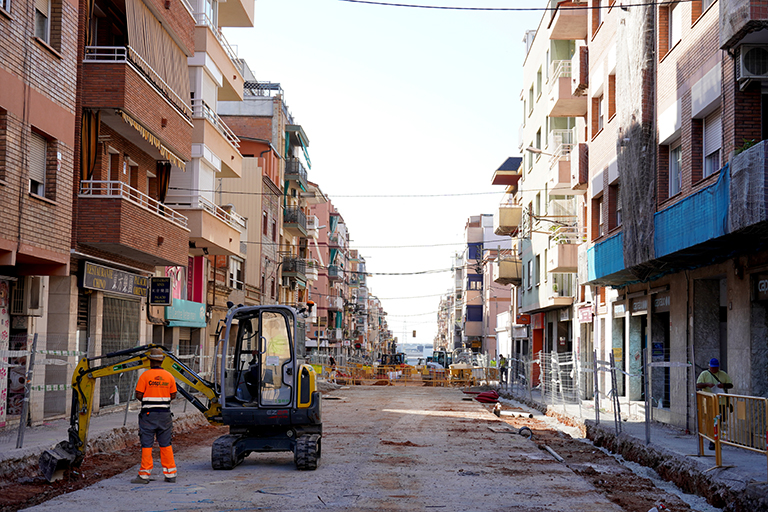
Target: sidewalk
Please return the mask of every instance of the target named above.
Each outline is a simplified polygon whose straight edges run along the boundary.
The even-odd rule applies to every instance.
[[[763,453],[722,445],[722,467],[716,467],[714,450],[708,450],[708,443],[705,439],[703,456],[698,456],[698,439],[696,435],[668,425],[656,422],[650,424],[650,443],[646,445],[646,428],[643,409],[633,416],[638,418],[621,422],[621,434],[617,436],[613,413],[600,411],[600,424],[596,424],[594,402],[548,405],[542,398],[539,390],[532,391],[531,398],[518,386],[513,395],[509,390],[499,389],[500,395],[543,413],[579,427],[595,445],[601,446],[630,460],[655,469],[661,477],[674,483],[684,491],[705,497],[712,505],[729,510],[768,510],[768,457]]]
[[[5,478],[10,474],[28,474],[36,471],[40,454],[68,438],[69,419],[59,419],[25,429],[22,448],[16,450],[18,426],[0,432],[0,479]],[[138,442],[138,416],[139,402],[133,401],[126,417],[123,407],[92,417],[88,434],[89,452],[107,451],[120,448]],[[172,409],[174,416],[174,435],[184,432],[196,427],[208,425],[208,422],[200,412],[182,398],[173,402]]]

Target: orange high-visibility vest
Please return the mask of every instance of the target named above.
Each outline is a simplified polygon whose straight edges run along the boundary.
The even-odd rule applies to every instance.
[[[142,404],[142,409],[170,409],[171,395],[177,392],[177,389],[174,377],[167,371],[161,368],[150,368],[141,375],[138,381],[136,388],[137,392],[143,393]]]

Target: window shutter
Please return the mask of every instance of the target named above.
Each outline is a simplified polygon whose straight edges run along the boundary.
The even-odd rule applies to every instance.
[[[39,11],[44,15],[47,17],[49,16],[49,0],[35,0],[35,9]]]
[[[47,141],[41,136],[33,132],[31,134],[29,152],[29,167],[30,179],[41,184],[45,184],[46,159],[47,147]]]
[[[719,109],[706,117],[704,121],[704,155],[705,157],[720,149],[721,146],[722,134],[721,113]]]

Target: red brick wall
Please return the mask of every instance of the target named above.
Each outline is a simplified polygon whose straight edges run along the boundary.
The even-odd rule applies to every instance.
[[[122,108],[154,134],[180,157],[188,161],[191,157],[191,147],[193,127],[135,71],[127,64],[85,63],[84,68],[84,76],[82,89],[83,107],[89,108]],[[162,127],[162,118],[167,119],[167,125]]]
[[[100,198],[78,198],[78,243],[93,246],[112,254],[128,254],[131,259],[147,264],[187,266],[189,232],[150,212],[125,200]],[[160,244],[159,236],[163,238]]]
[[[153,9],[155,13],[160,13],[161,18],[159,20],[167,31],[172,32],[176,37],[176,44],[181,43],[181,48],[188,57],[194,55],[194,31],[195,23],[193,18],[184,6],[180,0],[169,0],[167,9],[165,8],[166,0],[147,0],[147,2]]]

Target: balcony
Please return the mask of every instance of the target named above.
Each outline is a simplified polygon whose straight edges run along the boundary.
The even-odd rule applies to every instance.
[[[221,30],[205,12],[195,12],[194,17],[196,26],[194,36],[195,52],[199,54],[207,54],[221,72],[222,78],[222,86],[218,92],[218,101],[243,101],[243,80],[241,66],[238,61],[237,53],[225,38]]]
[[[306,282],[307,262],[303,259],[294,257],[284,257],[282,261],[282,268],[281,273],[283,277],[295,278],[305,283]]]
[[[81,181],[78,194],[76,235],[78,243],[153,266],[186,266],[188,262],[188,245],[189,239],[188,218],[180,213],[122,182],[116,181]]]
[[[548,117],[581,117],[587,114],[588,100],[587,96],[574,96],[573,92],[571,62],[570,60],[553,61],[550,65],[550,85],[548,97]]]
[[[582,40],[587,38],[588,32],[588,15],[591,11],[586,2],[564,2],[558,3],[557,0],[553,0],[550,7],[557,7],[553,13],[549,23],[550,33],[549,38],[552,40]]]
[[[583,193],[580,191],[574,191],[571,186],[571,154],[576,144],[576,128],[563,130],[561,129],[552,130],[549,135],[548,147],[553,148],[550,154],[550,172],[548,180],[548,191],[549,195],[571,195]]]
[[[570,186],[572,193],[577,194],[586,193],[588,186],[589,171],[588,164],[588,145],[585,143],[577,143],[572,146],[570,158],[570,172],[571,170]]]
[[[312,259],[306,261],[306,266],[305,275],[308,281],[317,281],[319,277],[319,261]]]
[[[339,281],[343,279],[343,270],[336,265],[329,265],[327,268],[327,273],[329,281]]]
[[[239,139],[211,107],[201,99],[192,100],[193,122],[194,126],[193,139],[195,143],[203,144],[213,152],[221,161],[221,166],[219,178],[240,178],[242,173],[242,156],[239,151]]]
[[[337,231],[336,233],[333,233],[329,234],[328,241],[328,247],[331,248],[340,248],[341,246],[340,244],[341,240],[340,235]]]
[[[545,287],[546,296],[543,303],[544,307],[549,309],[572,305],[574,300],[573,296],[575,291],[575,276],[570,274],[552,274]]]
[[[497,260],[497,265],[494,266],[493,273],[493,279],[497,284],[520,286],[522,283],[522,262],[520,258],[511,251],[504,251]]]
[[[494,216],[494,234],[501,236],[505,235],[509,236],[513,236],[517,233],[522,220],[522,215],[523,209],[522,205],[512,204],[503,204],[499,206],[499,212],[497,216]]]
[[[298,158],[291,158],[286,161],[285,174],[285,179],[297,182],[303,190],[307,190],[307,170]]]
[[[187,101],[180,97],[141,57],[128,47],[104,47],[93,46],[85,48],[83,82],[81,87],[83,107],[93,109],[101,109],[102,122],[129,140],[155,159],[171,160],[174,165],[184,168],[184,162],[189,160],[193,128],[191,124],[192,111]]]
[[[342,297],[338,296],[330,296],[328,299],[328,309],[332,311],[342,311],[344,306],[344,302]]]
[[[739,44],[746,35],[764,28],[766,19],[768,20],[765,9],[765,3],[760,0],[723,0],[719,6],[719,27],[720,43],[719,47],[723,49],[729,49]]]
[[[336,328],[332,329],[327,329],[326,334],[329,342],[339,342],[343,341],[342,330],[341,328]]]
[[[551,246],[548,252],[547,271],[551,273],[576,273],[578,270],[578,244],[573,244],[564,243]]]
[[[483,336],[483,323],[480,321],[465,321],[464,326],[464,336]]]
[[[312,238],[316,240],[318,239],[320,226],[318,216],[312,215],[307,217],[307,222],[306,227],[307,231],[306,238]]]
[[[207,250],[208,254],[219,255],[238,256],[240,252],[240,235],[245,231],[246,223],[243,217],[234,212],[229,212],[214,204],[202,196],[189,203],[171,202],[167,204],[182,212],[189,218],[188,225],[190,232],[189,240],[194,246],[192,253],[199,256],[203,254],[203,247]]]
[[[286,206],[284,210],[283,221],[283,229],[288,235],[296,237],[307,237],[307,217],[303,210],[297,206]]]

